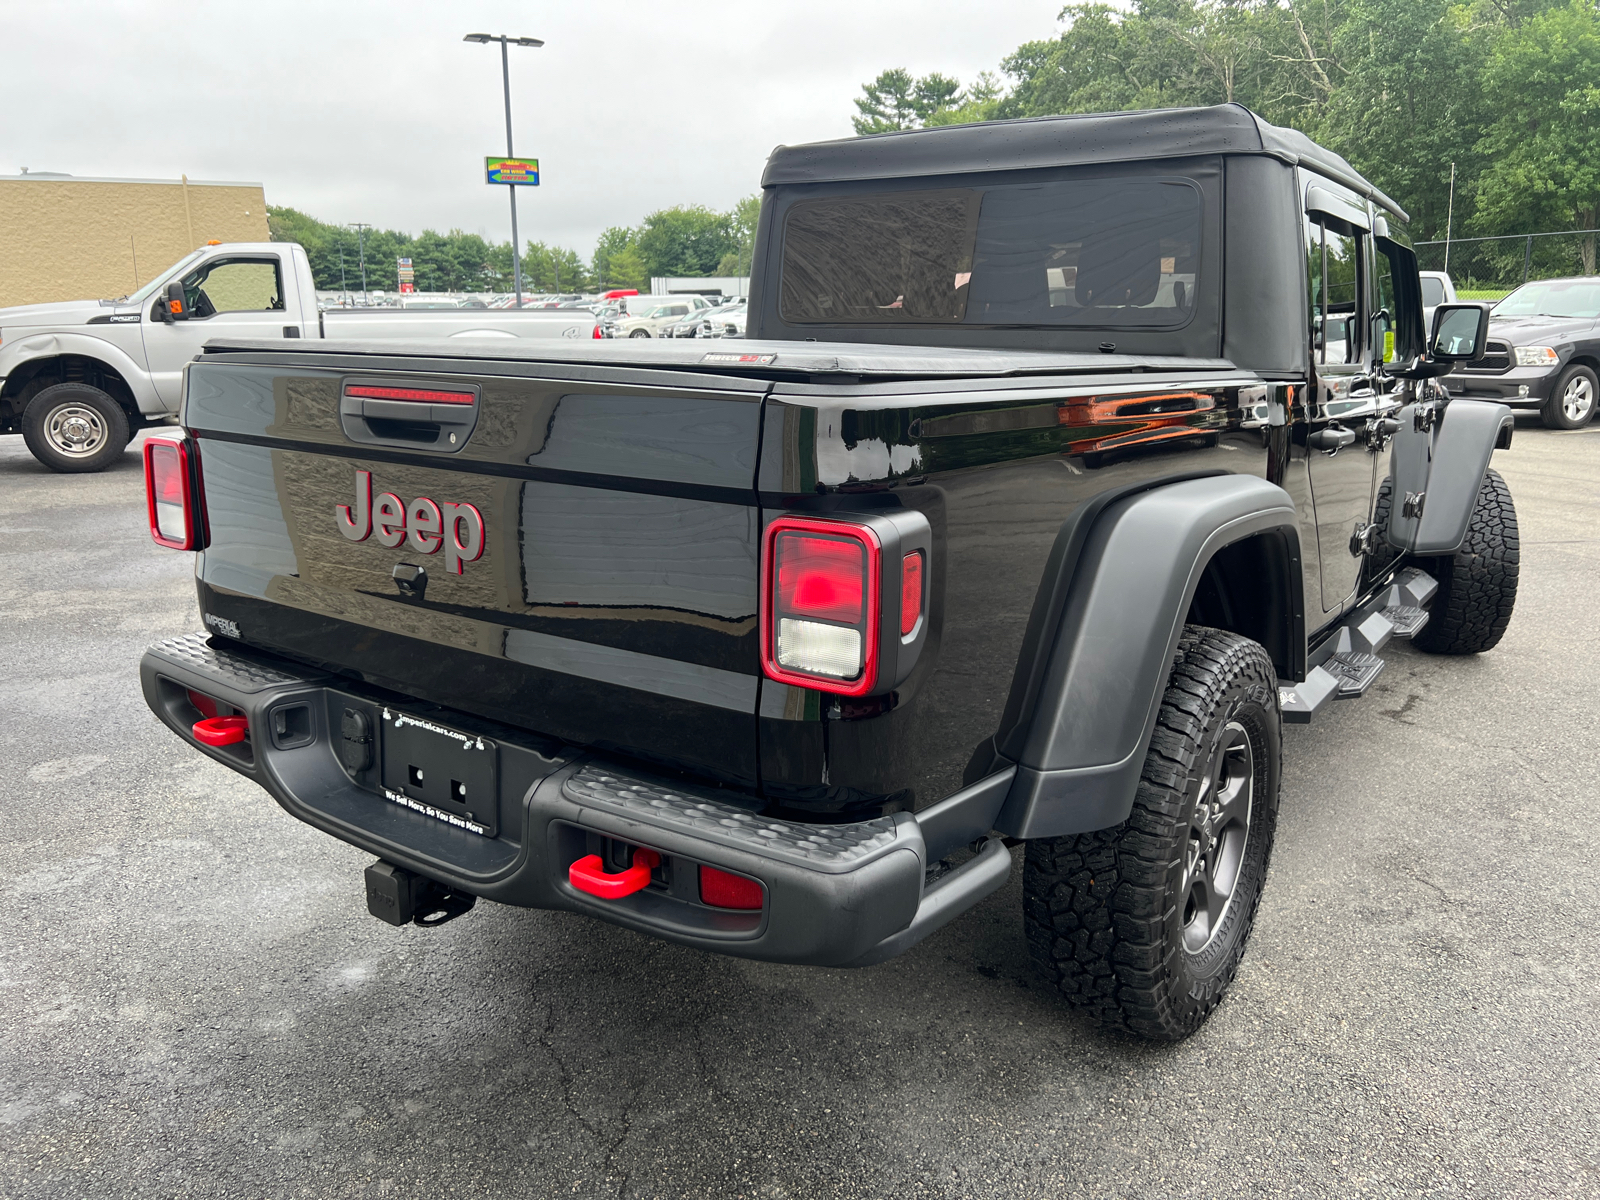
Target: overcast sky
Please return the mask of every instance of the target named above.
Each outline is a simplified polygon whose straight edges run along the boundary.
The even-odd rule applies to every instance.
[[[26,168],[90,176],[261,181],[269,204],[293,206],[324,220],[409,230],[462,228],[501,241],[509,236],[506,190],[483,183],[482,158],[505,151],[499,48],[461,42],[472,31],[541,37],[544,49],[511,49],[513,114],[517,153],[541,159],[542,186],[519,192],[522,235],[591,253],[597,233],[609,225],[631,225],[661,206],[698,203],[721,209],[754,190],[771,147],[849,135],[858,87],[888,66],[971,78],[1027,40],[1053,36],[1062,0],[769,0],[710,4],[681,0],[543,3],[538,0],[274,0],[270,3],[178,0],[7,0],[0,49],[0,175]]]

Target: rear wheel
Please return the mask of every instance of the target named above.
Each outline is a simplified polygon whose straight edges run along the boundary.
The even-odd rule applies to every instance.
[[[634,329],[629,335],[630,338],[649,338],[651,335],[646,329]]]
[[[1566,369],[1558,379],[1549,398],[1541,408],[1540,413],[1543,423],[1550,428],[1569,430],[1583,427],[1593,418],[1600,393],[1600,384],[1594,371],[1580,364],[1573,364]]]
[[[1499,644],[1513,612],[1518,587],[1520,553],[1517,520],[1510,492],[1502,477],[1492,469],[1485,473],[1463,545],[1454,555],[1430,560],[1423,563],[1440,585],[1430,609],[1430,620],[1412,640],[1420,650],[1438,654],[1467,654],[1484,652]]]
[[[96,472],[104,469],[120,456],[130,439],[129,420],[118,403],[105,391],[83,383],[60,383],[41,390],[31,399],[23,413],[22,427],[26,445],[35,458],[51,470],[64,473]]]
[[[1230,632],[1190,625],[1180,641],[1129,820],[1112,829],[1028,842],[1024,879],[1025,927],[1034,963],[1069,1002],[1108,1025],[1156,1039],[1178,1040],[1197,1030],[1220,1001],[1236,972],[1255,919],[1275,830],[1281,757],[1281,730],[1274,665],[1261,645]]]

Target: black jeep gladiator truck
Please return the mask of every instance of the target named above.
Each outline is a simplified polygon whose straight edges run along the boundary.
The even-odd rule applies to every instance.
[[[195,552],[203,631],[150,647],[140,669],[149,706],[178,736],[264,787],[292,815],[379,858],[365,873],[369,910],[394,924],[445,922],[482,900],[577,912],[718,954],[824,966],[867,966],[902,952],[1003,885],[1022,845],[1025,928],[1036,964],[1068,1001],[1125,1030],[1173,1040],[1199,1027],[1233,979],[1262,893],[1278,805],[1282,726],[1370,688],[1391,637],[1446,655],[1489,650],[1507,627],[1518,581],[1515,512],[1489,456],[1512,432],[1506,407],[1448,398],[1436,379],[1482,353],[1488,316],[1477,305],[1442,306],[1426,339],[1417,269],[1399,208],[1337,156],[1236,106],[955,126],[775,150],[765,172],[746,341],[543,344],[212,341],[186,371],[181,438],[146,447],[151,530],[159,544]]]

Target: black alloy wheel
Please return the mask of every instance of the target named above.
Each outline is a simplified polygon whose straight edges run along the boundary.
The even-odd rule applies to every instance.
[[[1197,774],[1180,894],[1183,898],[1183,943],[1189,954],[1204,952],[1226,925],[1230,907],[1237,903],[1238,885],[1250,830],[1255,783],[1255,758],[1249,733],[1239,721],[1230,721],[1220,732],[1204,770]]]

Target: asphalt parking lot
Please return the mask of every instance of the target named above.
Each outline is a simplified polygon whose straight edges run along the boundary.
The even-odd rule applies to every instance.
[[[50,476],[13,437],[0,439],[0,797],[0,1197],[781,1197],[1600,1196],[1600,730],[1595,681],[1600,678],[1600,428],[1560,435],[1521,421],[1512,451],[1495,455],[1520,507],[1523,556],[1518,610],[1502,647],[1476,659],[1435,659],[1400,647],[1372,696],[1289,731],[1279,839],[1257,929],[1235,989],[1202,1033],[1175,1047],[1109,1037],[1063,1009],[1030,976],[1020,922],[1020,867],[1004,891],[900,960],[860,972],[806,970],[712,958],[568,915],[485,907],[439,930],[392,929],[365,915],[360,871],[371,859],[290,819],[260,789],[183,747],[144,708],[136,661],[148,642],[198,628],[189,558],[149,542],[137,446],[103,476]]]

